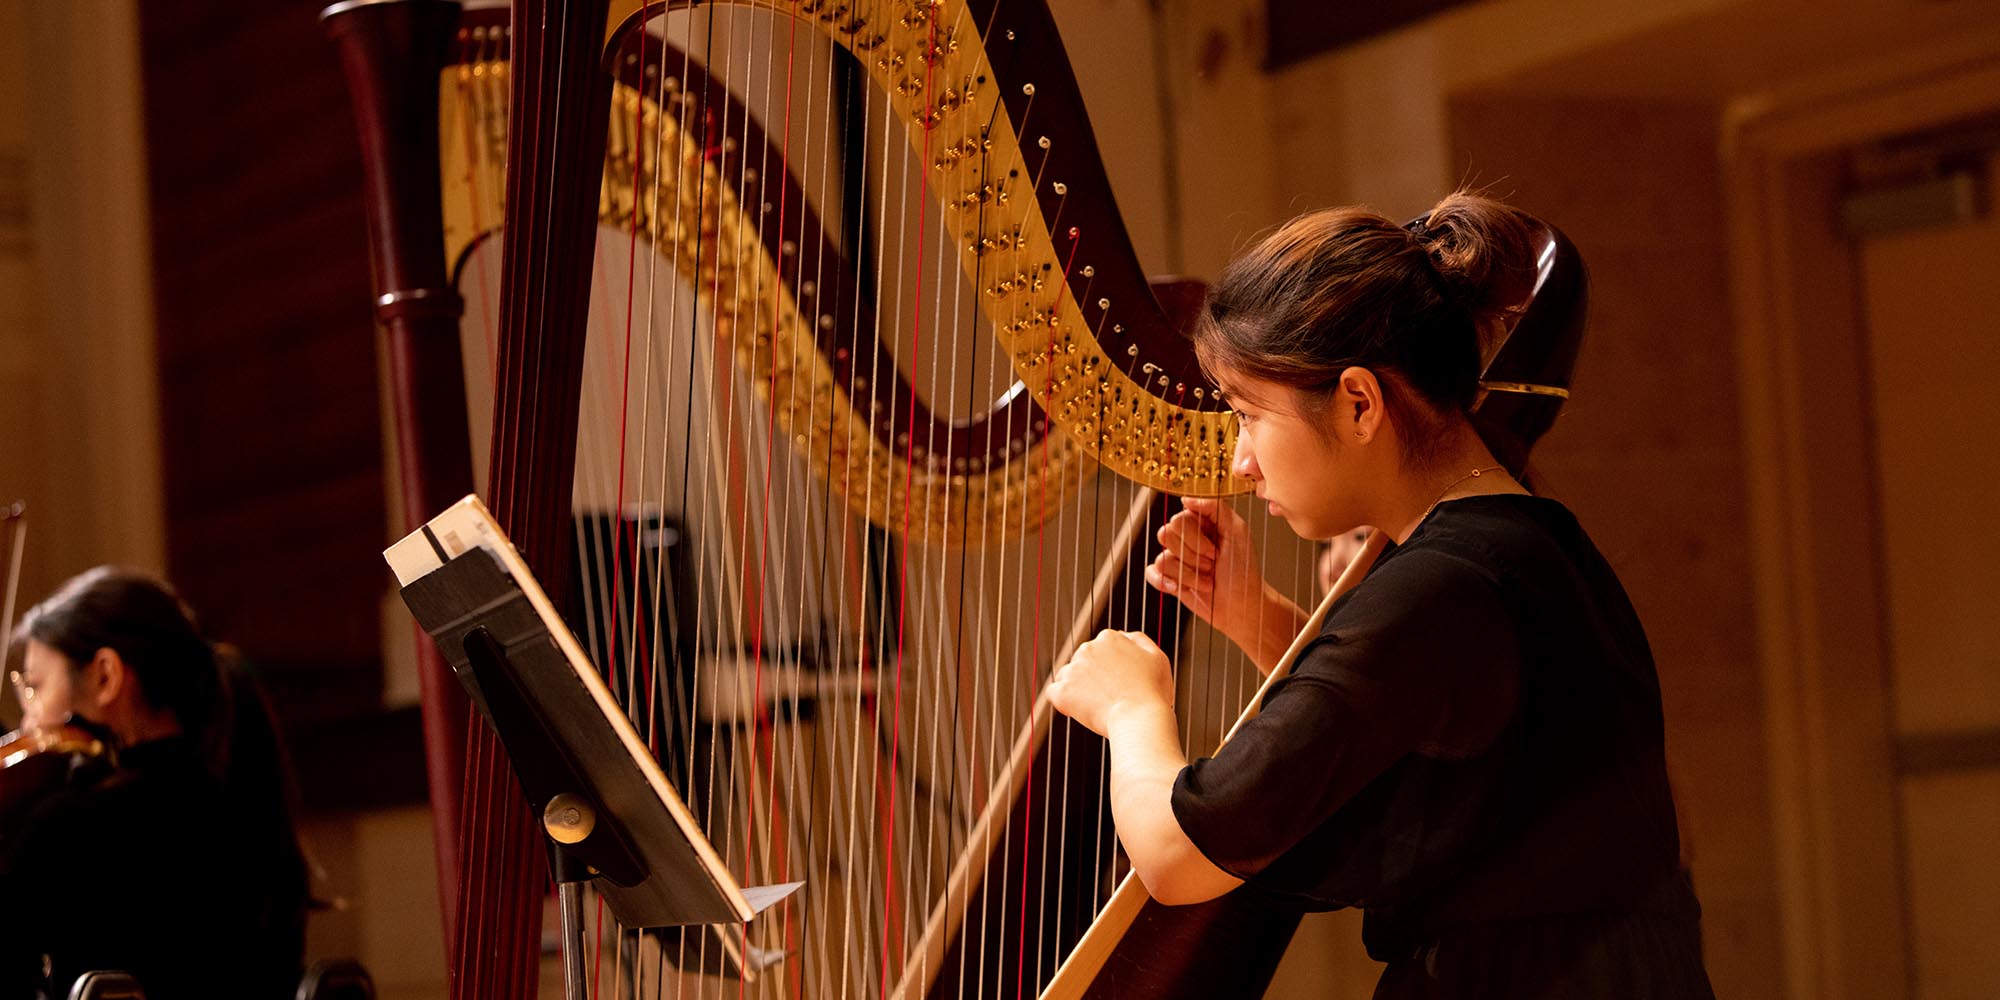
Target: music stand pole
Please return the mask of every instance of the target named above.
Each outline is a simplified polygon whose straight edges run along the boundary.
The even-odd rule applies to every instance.
[[[560,797],[544,813],[544,827],[553,840],[550,853],[551,871],[558,890],[565,990],[565,1000],[587,1000],[588,989],[584,945],[583,884],[589,877],[587,867],[576,861],[560,844],[556,828],[549,818],[561,801]]]
[[[567,850],[565,845],[580,843],[592,833],[596,824],[595,811],[586,799],[573,793],[562,793],[551,799],[543,811],[542,825],[550,841],[550,872],[558,890],[565,991],[565,1000],[589,1000],[584,945],[583,884],[593,876],[589,867]]]

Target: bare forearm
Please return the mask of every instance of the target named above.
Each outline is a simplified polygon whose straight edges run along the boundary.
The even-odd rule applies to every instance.
[[[1136,871],[1153,898],[1167,904],[1186,904],[1216,897],[1241,883],[1209,862],[1186,835],[1172,811],[1172,788],[1187,761],[1178,741],[1174,716],[1169,706],[1149,705],[1129,709],[1112,716],[1106,734],[1111,756],[1111,802],[1117,833]]]
[[[1255,621],[1245,623],[1230,637],[1245,653],[1261,673],[1268,674],[1280,660],[1305,624],[1309,616],[1305,610],[1267,584],[1264,588],[1263,609]]]

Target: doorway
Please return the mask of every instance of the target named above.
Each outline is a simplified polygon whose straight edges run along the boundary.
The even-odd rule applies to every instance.
[[[2000,994],[2000,967],[1985,939],[2000,920],[2000,864],[1989,847],[2000,839],[2000,632],[1991,609],[2000,603],[2000,531],[1979,504],[2000,485],[2000,394],[1991,386],[2000,347],[2000,230],[1991,210],[1996,142],[1975,141],[2000,109],[2000,52],[1962,49],[1880,66],[1770,103],[1732,124],[1729,169],[1754,557],[1787,991],[1790,997],[1951,999]]]

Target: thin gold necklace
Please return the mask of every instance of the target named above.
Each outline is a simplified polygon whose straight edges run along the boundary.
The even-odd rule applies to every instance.
[[[1481,477],[1487,472],[1501,472],[1505,470],[1502,466],[1473,468],[1469,473],[1448,484],[1430,504],[1419,518],[1419,523],[1426,519],[1446,497],[1451,491],[1464,482]]]

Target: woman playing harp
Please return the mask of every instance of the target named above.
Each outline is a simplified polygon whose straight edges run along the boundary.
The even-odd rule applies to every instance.
[[[1233,466],[1301,536],[1324,539],[1360,523],[1378,526],[1395,544],[1339,602],[1252,719],[1215,756],[1188,763],[1179,748],[1166,660],[1139,635],[1106,631],[1080,649],[1050,687],[1055,707],[1109,740],[1116,831],[1152,896],[1166,904],[1204,901],[1244,884],[1308,910],[1361,906],[1369,955],[1387,963],[1376,997],[1708,997],[1694,894],[1679,857],[1655,667],[1641,625],[1614,573],[1561,503],[1531,494],[1489,450],[1467,415],[1478,389],[1479,337],[1514,263],[1528,258],[1528,226],[1516,210],[1462,193],[1443,200],[1413,232],[1361,209],[1310,213],[1280,228],[1231,263],[1215,288],[1196,334],[1196,349],[1242,419]],[[1271,670],[1306,616],[1261,581],[1242,519],[1217,501],[1191,500],[1159,533],[1166,546],[1147,578],[1233,639],[1262,669]]]

